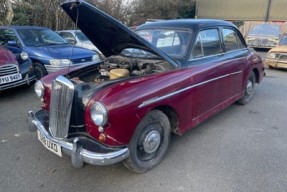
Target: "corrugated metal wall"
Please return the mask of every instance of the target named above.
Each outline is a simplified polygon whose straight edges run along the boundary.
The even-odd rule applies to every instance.
[[[287,21],[287,0],[272,0],[271,3],[270,11],[269,16],[269,20],[272,21],[272,20],[275,21]]]
[[[233,20],[264,21],[265,19],[269,0],[197,0],[197,18],[212,18],[228,20]],[[269,15],[269,21],[287,21],[287,0],[271,0],[270,10]]]

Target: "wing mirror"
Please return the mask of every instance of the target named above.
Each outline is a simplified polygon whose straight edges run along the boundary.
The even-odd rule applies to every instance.
[[[17,42],[15,40],[11,40],[7,42],[7,45],[12,46],[17,46]]]

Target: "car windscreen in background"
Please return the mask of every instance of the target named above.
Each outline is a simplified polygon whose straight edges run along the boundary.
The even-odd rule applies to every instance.
[[[254,27],[254,29],[248,34],[251,35],[259,35],[274,36],[278,36],[280,35],[280,31],[279,26],[270,24],[261,24],[263,25],[258,25]]]

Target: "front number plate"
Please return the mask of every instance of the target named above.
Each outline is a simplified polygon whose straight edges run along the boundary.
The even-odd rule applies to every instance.
[[[37,131],[38,135],[38,139],[47,149],[61,157],[62,157],[62,155],[61,146],[55,143],[47,138],[38,130]]]
[[[17,74],[8,75],[0,77],[0,84],[3,84],[16,81],[19,80],[23,79],[22,78],[22,75],[19,73],[15,73]]]

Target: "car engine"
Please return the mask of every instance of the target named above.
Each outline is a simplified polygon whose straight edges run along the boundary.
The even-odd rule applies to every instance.
[[[99,83],[104,81],[116,79],[121,78],[125,78],[137,76],[141,76],[154,73],[158,73],[174,69],[174,67],[166,61],[158,59],[146,59],[132,58],[126,57],[119,55],[115,56],[112,56],[108,58],[95,68],[76,75],[75,77],[73,74],[73,80],[78,80],[85,82],[94,82]]]

